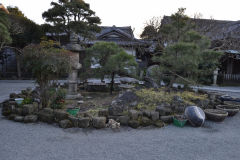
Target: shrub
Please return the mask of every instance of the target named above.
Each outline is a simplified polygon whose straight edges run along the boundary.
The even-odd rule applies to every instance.
[[[37,45],[32,45],[34,44],[29,45],[23,49],[23,58],[26,69],[27,69],[32,72],[34,77],[36,78],[36,82],[39,84],[40,88],[40,92],[41,100],[43,107],[47,107],[48,106],[49,98],[49,94],[48,90],[50,86],[50,81],[58,79],[58,77],[69,72],[71,68],[70,65],[70,57],[72,53],[63,49],[59,48],[55,42],[54,44],[52,40],[48,42],[45,41]]]

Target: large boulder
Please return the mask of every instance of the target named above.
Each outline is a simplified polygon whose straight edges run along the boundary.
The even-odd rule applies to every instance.
[[[121,101],[122,104],[126,105],[130,104],[134,102],[135,104],[139,99],[140,98],[136,95],[137,94],[131,91],[127,91],[122,94],[120,94],[117,100],[120,101]]]
[[[92,123],[93,127],[99,129],[107,127],[106,126],[106,117],[95,117],[92,119]]]
[[[38,118],[38,116],[36,115],[28,115],[24,117],[24,123],[33,123],[37,122]]]
[[[58,122],[65,119],[68,119],[68,113],[66,111],[60,110],[54,110],[53,112],[55,119],[56,122]]]
[[[90,120],[92,120],[88,117],[82,117],[84,118],[79,118],[78,123],[78,127],[81,128],[86,128],[90,126]]]
[[[186,108],[185,111],[185,115],[186,117],[189,121],[192,126],[198,127],[203,126],[203,125],[205,121],[205,115],[204,111],[200,108],[196,106],[190,106]]]
[[[64,120],[62,120],[59,122],[59,126],[62,128],[66,129],[67,128],[71,128],[72,126],[72,124],[70,120],[66,119]]]
[[[119,116],[123,115],[124,107],[120,105],[112,104],[114,105],[111,105],[108,109],[109,115],[114,116]]]

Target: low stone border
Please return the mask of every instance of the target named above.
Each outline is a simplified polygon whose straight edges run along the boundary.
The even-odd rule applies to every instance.
[[[153,126],[161,128],[167,124],[173,123],[173,117],[174,113],[171,107],[166,106],[162,105],[158,106],[155,111],[151,111],[147,110],[141,111],[132,109],[125,111],[120,107],[113,105],[107,109],[98,110],[98,116],[92,116],[87,112],[81,112],[75,117],[66,112],[66,110],[55,110],[48,108],[43,109],[36,101],[31,104],[26,104],[19,107],[14,99],[17,98],[24,98],[29,97],[34,98],[35,94],[34,91],[27,90],[23,90],[19,95],[14,93],[10,94],[10,98],[2,103],[2,115],[6,117],[10,120],[13,120],[17,122],[31,123],[35,123],[39,121],[44,122],[50,124],[56,123],[62,128],[73,128],[71,127],[80,128],[87,128],[91,127],[94,128],[99,129],[107,127],[114,128],[119,128],[121,124],[121,126],[128,126],[134,128],[142,127]],[[217,98],[211,95],[209,99],[214,101]]]

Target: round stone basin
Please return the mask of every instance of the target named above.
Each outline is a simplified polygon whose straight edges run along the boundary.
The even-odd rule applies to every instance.
[[[215,107],[217,108],[215,109],[218,109],[223,110],[228,112],[228,116],[232,116],[236,115],[239,111],[239,108],[237,106],[225,105],[219,105]]]

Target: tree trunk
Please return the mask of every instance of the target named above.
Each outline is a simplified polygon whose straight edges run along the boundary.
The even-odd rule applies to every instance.
[[[113,85],[114,87],[114,79],[115,73],[113,71],[111,77],[111,83],[110,92],[111,96],[114,89]]]
[[[18,79],[22,78],[21,77],[21,70],[20,59],[19,55],[16,54],[17,67],[17,71]]]

